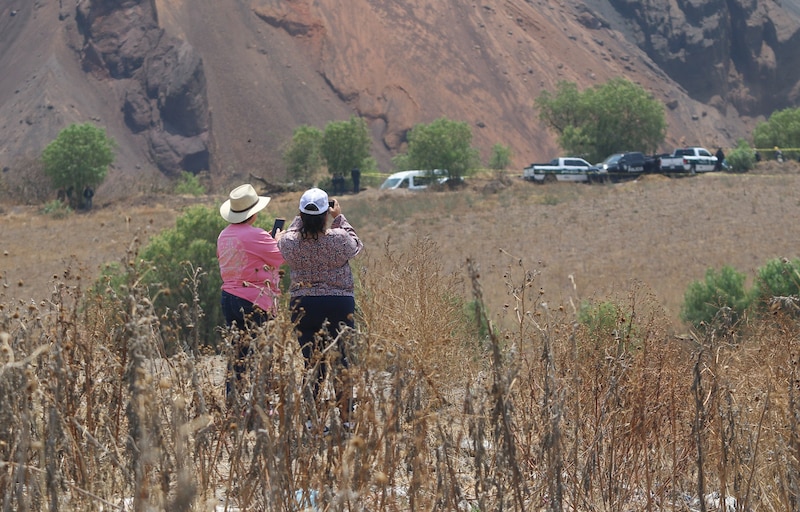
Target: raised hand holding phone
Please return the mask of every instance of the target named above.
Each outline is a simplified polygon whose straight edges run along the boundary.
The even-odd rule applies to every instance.
[[[278,230],[283,230],[285,223],[285,219],[283,218],[275,218],[273,226],[271,231],[271,235],[274,239],[276,235]]]

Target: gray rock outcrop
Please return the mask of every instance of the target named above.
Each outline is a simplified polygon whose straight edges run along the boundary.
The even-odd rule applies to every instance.
[[[209,169],[209,150],[208,146],[209,116],[206,94],[206,82],[202,58],[188,43],[167,34],[158,24],[156,8],[153,0],[131,0],[120,2],[108,0],[93,0],[79,5],[77,19],[79,29],[84,37],[82,61],[85,70],[115,80],[123,98],[122,111],[127,125],[132,132],[142,135],[156,166],[167,175],[174,175],[182,171],[196,172]]]
[[[637,43],[670,77],[683,86],[692,97],[704,103],[712,103],[715,96],[725,98],[743,114],[760,114],[795,105],[800,101],[800,51],[800,21],[791,11],[771,2],[758,2],[751,0],[712,0],[708,1],[674,0],[661,1],[611,0],[612,4],[630,23],[636,35]]]

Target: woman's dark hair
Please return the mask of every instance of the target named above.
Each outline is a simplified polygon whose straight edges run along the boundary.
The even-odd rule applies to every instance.
[[[302,221],[302,225],[300,229],[300,232],[303,239],[308,239],[310,238],[316,240],[320,234],[324,232],[326,221],[328,216],[326,212],[322,214],[313,215],[301,212],[300,215]]]

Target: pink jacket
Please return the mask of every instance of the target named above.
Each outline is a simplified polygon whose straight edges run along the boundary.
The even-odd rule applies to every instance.
[[[285,262],[275,241],[266,230],[246,224],[230,224],[220,233],[217,243],[217,252],[223,284],[221,289],[236,296],[252,302],[266,312],[272,311],[276,297],[280,294],[279,283],[279,267]]]

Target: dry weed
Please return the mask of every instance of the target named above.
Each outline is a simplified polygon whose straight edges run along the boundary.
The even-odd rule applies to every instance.
[[[538,283],[539,274],[518,262],[504,273],[509,305],[499,314],[486,309],[479,269],[473,260],[465,277],[443,272],[437,244],[422,238],[406,252],[391,249],[359,259],[358,331],[345,334],[355,361],[347,375],[331,373],[328,379],[349,378],[358,398],[352,429],[346,429],[329,392],[317,403],[309,402],[306,371],[286,312],[252,334],[251,369],[228,400],[224,396],[225,375],[238,333],[222,331],[224,352],[210,355],[191,337],[192,305],[188,305],[184,328],[164,329],[162,316],[137,285],[136,275],[115,293],[84,293],[78,270],[69,269],[55,281],[52,299],[36,303],[0,300],[0,506],[4,510],[449,510],[713,510],[720,503],[735,503],[736,510],[795,510],[798,504],[799,444],[798,324],[796,312],[782,310],[741,338],[681,340],[672,337],[663,309],[647,286],[633,283],[626,296],[608,299],[617,305],[613,329],[593,332],[569,303],[548,302]],[[465,314],[465,304],[476,306],[478,323]],[[167,345],[177,347],[177,355],[165,357]]]

